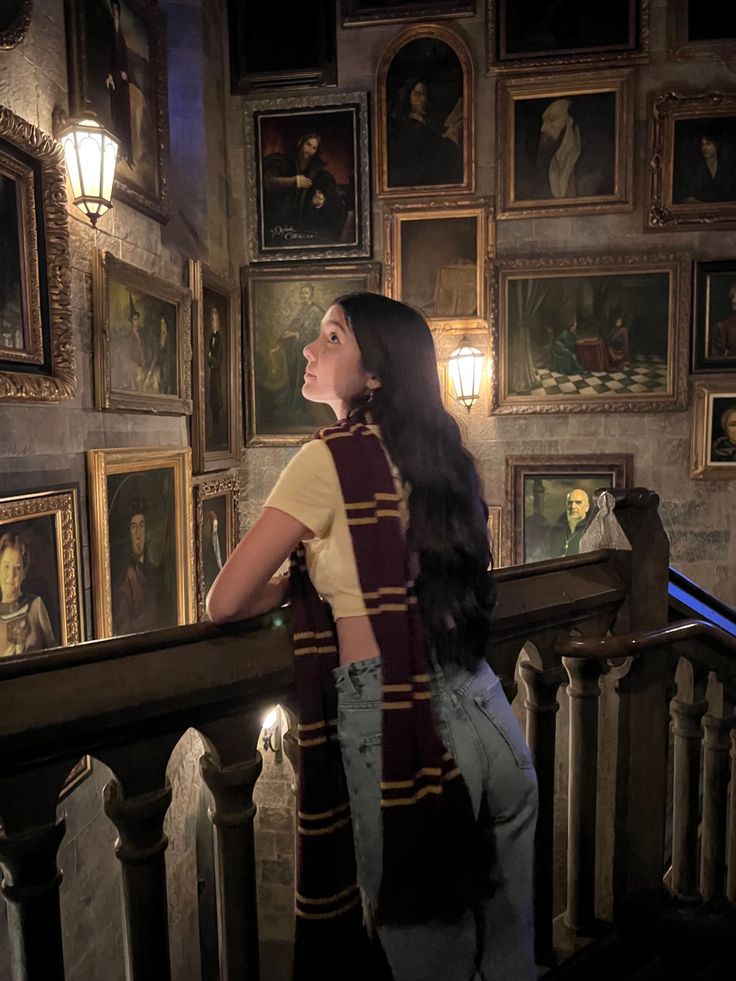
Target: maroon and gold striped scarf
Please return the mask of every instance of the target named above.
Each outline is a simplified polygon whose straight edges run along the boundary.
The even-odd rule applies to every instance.
[[[472,902],[479,856],[471,851],[477,833],[467,787],[453,759],[439,738],[431,705],[430,676],[422,621],[410,579],[406,542],[399,511],[399,499],[381,441],[362,421],[347,420],[321,430],[316,437],[324,440],[333,455],[342,491],[363,597],[381,655],[383,690],[383,770],[381,778],[384,864],[375,922],[400,924],[455,918]],[[329,608],[318,596],[308,577],[302,547],[292,556],[291,587],[298,714],[298,809],[295,979],[342,979],[352,972],[365,942],[360,895],[356,879],[350,811],[337,734],[337,700],[332,671],[339,663],[336,635]],[[376,966],[366,970],[365,978],[380,978]],[[334,959],[334,975],[325,959]]]

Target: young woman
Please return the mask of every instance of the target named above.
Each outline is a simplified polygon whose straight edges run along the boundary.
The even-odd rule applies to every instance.
[[[462,445],[457,423],[442,405],[432,334],[419,312],[377,294],[359,293],[341,297],[326,311],[318,338],[305,347],[304,398],[329,404],[339,421],[301,448],[280,477],[259,518],[226,563],[207,598],[210,617],[217,622],[255,616],[291,598],[299,717],[299,771],[296,978],[394,977],[395,981],[531,981],[535,976],[532,927],[532,860],[537,801],[536,779],[527,748],[499,682],[485,660],[493,595],[485,506],[474,462]],[[371,962],[361,918],[377,931],[390,971]],[[289,576],[272,576],[299,542]]]

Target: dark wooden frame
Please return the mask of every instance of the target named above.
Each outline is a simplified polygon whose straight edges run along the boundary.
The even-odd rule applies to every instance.
[[[225,469],[238,463],[241,453],[242,438],[241,405],[241,355],[238,293],[234,283],[195,260],[189,260],[189,283],[193,298],[193,330],[192,387],[193,393],[192,430],[193,472],[199,473]],[[227,382],[226,401],[228,417],[229,446],[226,451],[206,451],[206,441],[205,370],[206,366],[204,293],[205,289],[216,293],[226,300],[228,307],[227,329],[228,355],[230,368]]]
[[[413,21],[435,20],[471,16],[475,13],[475,0],[453,0],[449,3],[438,0],[420,0],[416,3],[404,3],[398,2],[391,8],[379,7],[371,8],[361,11],[355,11],[354,0],[339,0],[342,16],[342,28]]]
[[[508,546],[507,565],[524,564],[524,532],[525,528],[524,505],[524,481],[527,476],[556,477],[591,475],[612,476],[614,488],[624,488],[633,486],[634,474],[634,454],[615,454],[565,455],[514,455],[506,457],[506,505],[510,532]]]
[[[319,277],[333,279],[342,277],[353,279],[359,276],[365,276],[364,290],[381,293],[381,267],[377,261],[351,264],[323,264],[312,266],[293,266],[276,268],[244,267],[241,271],[243,295],[244,345],[244,362],[247,432],[247,444],[251,446],[293,446],[301,444],[311,438],[311,431],[300,434],[264,434],[259,432],[256,408],[255,373],[255,348],[254,333],[257,329],[254,312],[254,295],[253,284],[260,281],[309,282]]]
[[[30,24],[33,6],[33,0],[18,0],[17,5],[17,11],[14,17],[4,29],[0,30],[0,50],[5,49],[11,49],[19,44],[24,40]]]
[[[21,221],[23,226],[22,259],[30,299],[29,316],[39,315],[40,322],[35,328],[35,341],[31,352],[6,357],[0,361],[0,401],[39,402],[59,401],[76,396],[76,375],[69,295],[71,272],[65,178],[62,147],[56,141],[4,107],[0,105],[0,151],[7,145],[17,180],[22,183]]]
[[[584,75],[558,75],[500,79],[497,88],[498,149],[499,199],[498,219],[623,212],[633,210],[633,166],[634,83],[632,69],[623,69]],[[612,194],[525,200],[516,197],[515,153],[516,149],[515,102],[527,98],[556,100],[560,98],[599,94],[615,93],[614,184]]]
[[[151,107],[153,117],[156,143],[152,150],[156,163],[158,193],[151,195],[118,177],[114,183],[114,196],[163,224],[169,219],[168,158],[169,135],[166,32],[165,17],[158,7],[157,0],[123,0],[133,11],[146,22],[150,46],[150,63],[153,80],[151,92],[156,104]],[[96,107],[89,101],[85,81],[84,0],[65,0],[69,102],[69,115],[76,116]]]
[[[344,92],[315,96],[289,97],[276,97],[250,102],[245,114],[246,150],[246,190],[250,211],[247,233],[250,262],[280,262],[293,260],[348,259],[369,257],[371,249],[370,164],[368,122],[368,98],[366,92]],[[264,245],[263,212],[261,199],[262,179],[262,165],[258,124],[262,116],[279,116],[291,111],[295,114],[318,115],[334,110],[353,110],[353,134],[356,204],[355,226],[356,242],[347,245],[335,244],[287,248]]]
[[[573,51],[566,49],[545,54],[530,52],[526,55],[516,55],[507,59],[498,57],[498,45],[502,30],[497,9],[500,0],[486,0],[487,22],[486,49],[486,73],[490,75],[503,72],[524,73],[537,73],[541,71],[566,70],[647,63],[649,59],[650,41],[650,0],[630,0],[638,24],[632,24],[632,37],[629,49],[604,48]],[[511,3],[515,0],[504,0]]]
[[[667,14],[667,22],[669,53],[670,58],[677,60],[721,60],[725,61],[732,58],[736,55],[736,38],[703,40],[690,41],[687,36],[688,0],[669,0]]]
[[[474,193],[475,185],[475,94],[473,61],[465,42],[457,33],[441,25],[423,24],[407,28],[394,38],[383,52],[376,71],[375,84],[374,123],[374,162],[376,177],[376,193],[377,197],[408,198],[424,195],[446,195]],[[445,44],[451,48],[459,60],[463,74],[463,181],[456,184],[428,185],[409,187],[391,187],[388,182],[387,77],[394,59],[407,44],[425,38],[432,38]]]
[[[195,535],[196,543],[195,552],[196,560],[195,569],[197,604],[197,617],[199,621],[207,619],[205,608],[206,595],[205,590],[204,558],[202,550],[202,538],[206,501],[211,497],[226,496],[226,512],[227,526],[224,530],[223,535],[226,546],[226,554],[222,556],[224,562],[239,542],[241,533],[240,496],[240,475],[229,473],[193,477]]]
[[[499,352],[500,360],[509,356],[509,334],[506,285],[511,278],[530,278],[591,275],[625,275],[666,272],[670,275],[668,341],[668,391],[663,394],[629,394],[621,396],[609,395],[599,398],[588,395],[575,398],[565,395],[546,396],[516,395],[508,393],[508,361],[499,360],[494,371],[490,411],[498,414],[577,412],[653,411],[685,409],[687,404],[687,339],[690,320],[691,261],[687,254],[623,254],[606,256],[518,258],[495,262],[491,288],[491,304],[495,351]]]
[[[93,302],[94,383],[96,408],[162,414],[192,414],[191,375],[192,349],[191,294],[188,289],[161,279],[118,258],[109,252],[96,251],[92,257]],[[179,394],[145,393],[112,388],[111,367],[109,300],[108,280],[111,276],[117,281],[133,289],[147,293],[176,306],[177,314],[174,330],[177,338],[177,363],[176,370]]]
[[[736,353],[730,358],[710,358],[707,353],[708,346],[710,295],[710,277],[712,273],[730,273],[736,286],[736,259],[695,262],[693,295],[694,299],[692,355],[692,373],[703,373],[736,371]]]
[[[718,202],[673,203],[673,182],[675,125],[678,120],[711,119],[722,117],[736,120],[736,92],[725,93],[720,91],[689,93],[667,91],[651,94],[650,100],[649,181],[649,198],[646,221],[649,229],[673,231],[697,225],[705,229],[736,228],[736,201]]]

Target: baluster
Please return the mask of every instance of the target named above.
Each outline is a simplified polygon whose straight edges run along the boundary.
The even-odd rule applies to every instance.
[[[260,978],[254,825],[256,808],[253,802],[253,789],[262,769],[262,757],[257,747],[261,726],[259,713],[253,712],[201,728],[212,749],[200,759],[201,774],[214,799],[214,804],[209,813],[214,829],[220,969],[220,981],[256,981]]]
[[[539,794],[539,809],[535,840],[534,892],[535,896],[535,945],[537,962],[549,963],[554,959],[553,938],[554,836],[554,789],[556,742],[556,714],[559,709],[556,692],[565,677],[564,670],[559,666],[543,670],[541,658],[536,653],[526,649],[518,669],[525,689],[524,705],[526,712],[526,739],[531,750],[537,775]]]
[[[725,896],[725,856],[727,817],[727,791],[729,768],[730,731],[734,724],[733,706],[726,698],[723,686],[711,671],[708,680],[707,693],[708,711],[703,719],[704,734],[703,743],[703,797],[700,887],[703,900],[711,902],[721,902]]]
[[[65,981],[59,900],[59,890],[62,874],[57,865],[57,853],[65,832],[65,822],[62,818],[53,823],[13,834],[0,833],[0,861],[9,875],[2,876],[2,892],[7,902],[8,926],[12,976],[14,981]]]
[[[730,819],[730,827],[728,837],[729,845],[727,863],[728,868],[727,885],[727,897],[730,903],[736,904],[736,729],[732,729],[730,734],[731,746],[730,753],[731,769],[729,809]]]
[[[693,664],[682,658],[678,664],[675,676],[677,692],[670,704],[673,732],[673,812],[672,835],[672,890],[679,899],[699,900],[698,875],[699,778],[702,731],[702,718],[708,704],[702,699],[704,686],[697,684]]]
[[[570,700],[569,739],[568,838],[567,871],[567,905],[564,919],[567,926],[579,933],[591,928],[594,918],[595,892],[595,855],[597,764],[598,704],[600,696],[599,678],[606,668],[606,663],[590,659],[563,657],[562,661],[570,680],[567,690]]]

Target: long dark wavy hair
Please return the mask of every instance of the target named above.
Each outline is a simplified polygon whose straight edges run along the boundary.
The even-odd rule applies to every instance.
[[[353,293],[337,298],[361,351],[364,370],[379,377],[382,385],[373,393],[369,409],[392,460],[410,488],[407,539],[410,554],[418,557],[417,594],[423,619],[439,661],[475,669],[486,652],[494,592],[492,578],[488,571],[491,561],[487,524],[488,510],[474,459],[463,445],[458,423],[442,404],[433,338],[425,319],[416,309],[374,293]]]

